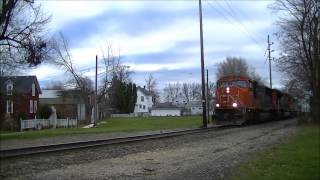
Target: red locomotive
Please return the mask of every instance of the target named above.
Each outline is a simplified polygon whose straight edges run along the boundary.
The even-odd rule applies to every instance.
[[[255,123],[260,121],[264,121],[274,119],[278,119],[286,117],[293,115],[293,100],[291,96],[287,94],[275,89],[271,89],[258,83],[254,81],[249,78],[241,76],[227,76],[220,78],[217,82],[216,94],[215,115],[216,123],[224,125],[229,124],[236,125],[240,125],[248,123]]]

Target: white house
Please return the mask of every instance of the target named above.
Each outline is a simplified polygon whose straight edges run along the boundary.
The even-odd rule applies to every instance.
[[[134,113],[149,113],[151,108],[152,108],[153,104],[153,98],[152,93],[146,90],[145,88],[137,87],[137,99],[134,110]]]
[[[181,116],[182,112],[182,108],[180,108],[170,103],[162,103],[158,104],[152,108],[151,109],[151,116]]]
[[[191,101],[187,103],[186,108],[187,109],[190,111],[190,115],[201,115],[203,112],[202,104],[201,101]]]

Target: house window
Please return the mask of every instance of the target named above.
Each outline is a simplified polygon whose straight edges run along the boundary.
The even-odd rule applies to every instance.
[[[30,100],[30,113],[33,113],[33,100]]]
[[[35,84],[33,82],[32,87],[32,96],[35,96]]]
[[[6,103],[6,108],[7,106],[6,110],[8,110],[5,112],[9,113],[13,113],[13,101],[11,100],[7,100]]]
[[[140,110],[142,107],[141,103],[139,106]]]
[[[33,107],[34,105],[34,113],[38,112],[37,111],[37,101],[35,99],[34,103]]]
[[[11,82],[9,82],[6,87],[7,91],[7,95],[12,95],[13,85]]]
[[[141,96],[141,102],[144,102],[144,96]]]
[[[145,107],[147,106],[143,105],[143,109],[147,108]]]

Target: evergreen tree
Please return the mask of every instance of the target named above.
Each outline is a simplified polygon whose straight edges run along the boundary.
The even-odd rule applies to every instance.
[[[132,113],[134,110],[134,108],[136,100],[137,95],[136,94],[136,85],[130,82],[130,83],[123,82],[116,76],[113,77],[110,94],[109,93],[110,97],[111,106],[116,109],[120,113]]]

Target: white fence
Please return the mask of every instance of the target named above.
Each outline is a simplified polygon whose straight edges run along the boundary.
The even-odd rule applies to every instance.
[[[49,128],[53,126],[53,122],[50,121],[50,119],[29,119],[27,120],[20,120],[21,122],[21,126],[20,130],[22,131],[26,129],[36,129]],[[78,123],[77,119],[72,119],[66,118],[68,119],[56,119],[56,127],[61,127],[66,128],[73,127],[77,127],[77,123]]]

